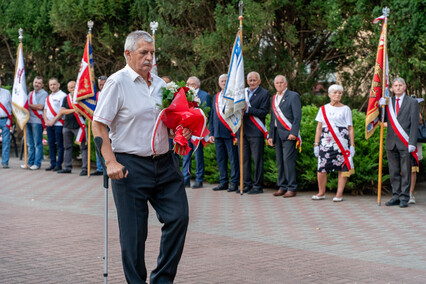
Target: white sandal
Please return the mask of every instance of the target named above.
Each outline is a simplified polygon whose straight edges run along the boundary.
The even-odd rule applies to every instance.
[[[320,196],[316,195],[313,195],[312,198],[312,200],[321,200],[325,199],[325,195]]]
[[[333,200],[333,202],[339,202],[343,201],[343,198],[342,197],[338,198],[339,197],[334,197]]]

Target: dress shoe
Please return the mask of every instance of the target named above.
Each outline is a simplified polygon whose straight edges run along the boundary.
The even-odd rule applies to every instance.
[[[278,190],[277,192],[273,193],[273,196],[281,196],[285,194],[286,192],[286,190]]]
[[[404,201],[401,201],[399,205],[400,208],[407,208],[408,207],[408,203]]]
[[[87,176],[87,171],[86,170],[82,170],[79,175],[80,176]]]
[[[288,198],[295,197],[296,195],[296,191],[287,191],[283,196],[283,198]]]
[[[66,174],[71,173],[71,169],[59,169],[61,170],[57,170],[58,175],[59,174],[66,173]]]
[[[57,171],[62,170],[62,168],[60,165],[58,168],[58,166],[54,168],[53,171]]]
[[[45,169],[47,171],[51,171],[55,169],[55,167],[51,166]]]
[[[192,187],[193,189],[202,188],[203,187],[203,183],[202,182],[198,182],[196,181]]]
[[[263,189],[252,188],[251,190],[246,193],[248,194],[260,194],[264,193]]]
[[[384,204],[387,206],[395,206],[400,204],[400,201],[397,199],[392,199]]]
[[[3,169],[8,169],[9,167],[9,165],[7,164],[2,164]]]
[[[226,190],[228,189],[228,185],[226,184],[227,185],[221,184],[217,185],[219,186],[213,188],[212,190],[217,191]]]
[[[227,191],[227,192],[231,192],[238,191],[238,186],[234,185],[231,184]]]
[[[103,171],[96,171],[92,173],[91,172],[90,176],[98,176],[103,175]]]
[[[191,188],[190,181],[186,182],[185,183],[185,188],[190,188],[190,186]]]

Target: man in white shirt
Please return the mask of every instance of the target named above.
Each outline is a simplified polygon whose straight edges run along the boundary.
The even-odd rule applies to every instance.
[[[31,170],[36,170],[40,169],[43,156],[43,129],[45,126],[43,116],[43,111],[46,101],[48,94],[43,88],[44,86],[44,79],[40,76],[36,76],[33,82],[33,86],[34,90],[30,93],[28,99],[29,107],[29,111],[30,117],[26,126],[27,136],[28,158],[27,167]],[[25,165],[21,165],[21,168],[26,168]]]
[[[154,54],[154,39],[145,31],[135,31],[128,35],[125,45],[125,56],[127,64],[124,68],[109,77],[103,89],[94,114],[93,129],[94,137],[102,137],[103,143],[101,150],[107,169],[107,174],[112,180],[112,189],[117,210],[124,273],[128,283],[146,283],[147,273],[144,257],[148,223],[148,208],[147,201],[149,201],[156,211],[158,219],[163,223],[160,251],[157,262],[157,267],[151,272],[150,283],[173,283],[184,246],[188,222],[188,206],[183,177],[179,169],[177,157],[169,152],[168,131],[165,125],[160,123],[154,142],[155,155],[151,145],[151,134],[162,103],[162,93],[161,88],[166,86],[164,81],[150,72]],[[190,138],[191,132],[184,128],[183,134],[186,139]],[[107,126],[111,129],[108,136]]]
[[[2,168],[9,168],[8,161],[9,163],[10,149],[10,130],[12,123],[12,113],[11,92],[1,87],[2,83],[2,79],[0,77],[0,126],[2,137]]]
[[[50,160],[50,167],[46,168],[46,171],[57,171],[62,169],[62,166],[64,154],[63,137],[62,133],[64,122],[60,111],[63,101],[66,97],[66,93],[60,90],[60,84],[57,78],[50,78],[49,81],[49,88],[52,93],[47,97],[46,102],[44,108],[44,117],[46,128],[48,140]],[[58,153],[56,157],[56,152]]]

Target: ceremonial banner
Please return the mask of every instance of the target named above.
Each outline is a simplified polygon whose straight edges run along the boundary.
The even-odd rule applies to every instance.
[[[151,69],[151,73],[156,75],[158,76],[157,66],[156,62],[155,53],[154,53],[153,57],[153,61],[152,65],[153,64]]]
[[[91,35],[90,32],[87,36],[86,46],[85,47],[83,56],[80,67],[73,96],[73,103],[76,110],[88,119],[93,120],[93,113],[96,107],[96,89],[94,73],[93,68],[93,59],[91,41]]]
[[[16,64],[14,82],[12,92],[12,110],[18,125],[23,130],[26,124],[29,119],[29,112],[27,92],[26,84],[25,67],[23,55],[23,46],[21,41],[18,47]]]
[[[366,139],[370,138],[373,134],[378,124],[379,120],[379,101],[382,96],[389,97],[388,74],[388,63],[386,35],[387,31],[387,17],[383,16],[375,19],[372,23],[376,23],[383,19],[383,24],[377,53],[376,57],[376,61],[374,71],[367,112],[366,116],[365,135]],[[383,95],[383,89],[385,90]]]
[[[223,111],[225,120],[234,134],[237,132],[241,124],[242,114],[242,110],[245,106],[245,85],[244,68],[241,38],[241,31],[238,31],[234,44],[231,59],[226,86],[223,97],[219,98],[220,101],[223,98],[224,102],[219,101],[219,105],[224,105]]]

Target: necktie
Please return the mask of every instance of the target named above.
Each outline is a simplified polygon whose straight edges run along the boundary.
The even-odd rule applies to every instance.
[[[399,105],[399,100],[401,99],[397,98],[396,101],[396,115],[398,115],[399,110],[400,106]]]

